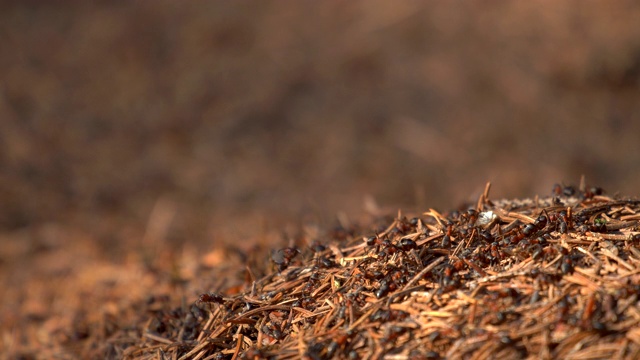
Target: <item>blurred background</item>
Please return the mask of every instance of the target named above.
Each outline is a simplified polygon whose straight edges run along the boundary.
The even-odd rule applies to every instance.
[[[32,1],[11,1],[0,4],[0,236],[5,282],[18,283],[37,266],[79,259],[73,251],[122,262],[130,248],[143,248],[156,241],[175,248],[187,243],[209,249],[223,243],[250,240],[290,222],[333,224],[339,212],[355,218],[374,202],[384,209],[447,210],[476,199],[487,181],[493,182],[492,198],[548,196],[554,183],[579,183],[580,176],[614,194],[639,195],[640,153],[640,4],[634,1],[420,2],[375,1],[215,2],[68,2],[63,5]],[[55,259],[42,260],[55,249]]]

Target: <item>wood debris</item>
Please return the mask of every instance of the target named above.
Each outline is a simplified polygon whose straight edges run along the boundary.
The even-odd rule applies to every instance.
[[[273,273],[246,284],[245,290],[234,295],[203,294],[189,306],[157,312],[147,324],[139,341],[126,349],[123,355],[129,358],[226,359],[331,359],[418,359],[559,358],[568,359],[635,358],[640,354],[640,311],[638,307],[640,285],[640,201],[605,197],[598,189],[582,190],[567,187],[556,189],[552,197],[532,200],[489,200],[488,188],[473,208],[443,213],[431,209],[420,216],[408,217],[399,214],[375,231],[318,240],[314,246],[282,248],[272,255]]]

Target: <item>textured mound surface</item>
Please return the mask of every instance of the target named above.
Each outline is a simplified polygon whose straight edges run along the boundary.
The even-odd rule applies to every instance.
[[[316,359],[339,358],[431,359],[436,358],[637,358],[640,354],[640,313],[637,306],[640,289],[640,201],[602,196],[600,189],[580,190],[569,187],[556,187],[554,197],[539,199],[490,201],[487,190],[473,208],[443,214],[430,210],[414,218],[399,213],[395,218],[380,219],[380,226],[366,231],[344,228],[333,233],[333,238],[315,239],[310,235],[300,237],[298,245],[271,252],[273,272],[256,280],[251,268],[247,267],[245,285],[228,290],[236,294],[210,292],[176,309],[156,311],[150,320],[129,335],[139,337],[121,353],[125,357],[197,359],[247,358],[252,359],[275,357]]]

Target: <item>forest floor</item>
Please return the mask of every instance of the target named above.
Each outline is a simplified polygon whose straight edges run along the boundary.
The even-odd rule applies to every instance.
[[[310,224],[291,233],[287,243],[274,248],[256,241],[250,249],[234,246],[221,247],[204,254],[185,247],[179,252],[160,247],[146,249],[116,265],[89,261],[75,252],[67,267],[49,269],[50,274],[30,278],[28,300],[20,304],[24,316],[14,317],[4,312],[4,345],[9,358],[276,359],[384,358],[388,359],[489,358],[637,358],[640,354],[640,315],[637,306],[640,289],[640,200],[606,196],[597,188],[556,187],[552,197],[509,200],[491,200],[488,185],[483,195],[467,208],[443,213],[430,209],[418,214],[372,214],[368,223],[359,225],[345,218],[339,226],[326,230]],[[42,250],[42,261],[71,254]],[[5,301],[15,301],[20,289],[5,289]]]
[[[118,357],[260,357],[259,353],[313,358],[383,355],[388,358],[482,356],[494,351],[515,357],[634,357],[639,335],[629,327],[635,324],[637,242],[623,237],[636,232],[635,205],[620,194],[637,195],[640,172],[640,3],[635,1],[595,2],[399,2],[354,0],[347,2],[180,2],[70,2],[63,7],[47,2],[2,1],[0,10],[0,359],[65,359]],[[611,191],[602,195],[588,187],[568,186],[581,176]],[[490,211],[497,217],[489,228],[477,222]],[[492,182],[491,196],[478,203],[487,181]],[[554,182],[568,182],[551,192]],[[541,211],[548,223],[540,226]]]

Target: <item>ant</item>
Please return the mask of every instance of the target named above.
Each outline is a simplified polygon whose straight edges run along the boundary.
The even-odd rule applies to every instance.
[[[269,322],[261,327],[262,332],[266,335],[276,340],[282,340],[285,336],[284,332],[277,325],[270,321]]]
[[[246,351],[241,355],[241,359],[245,360],[249,360],[268,359],[272,357],[272,354],[268,353],[266,349],[264,348],[258,348],[252,347]]]
[[[372,279],[378,280],[383,278],[385,274],[379,271],[365,271],[364,275],[365,279],[374,280]]]
[[[292,303],[292,307],[297,307],[305,309],[310,309],[315,302],[313,298],[306,296],[297,300]]]
[[[212,304],[218,304],[223,306],[228,309],[231,307],[228,304],[232,299],[224,297],[223,295],[216,293],[211,292],[205,293],[200,295],[196,301],[196,306],[203,304],[208,304],[209,310],[211,310]]]
[[[477,220],[479,215],[477,210],[476,210],[472,208],[467,210],[460,215],[462,219],[466,221],[469,224],[474,224]]]
[[[396,228],[397,229],[399,233],[404,234],[410,230],[412,226],[416,226],[410,223],[412,222],[408,220],[407,219],[404,215],[403,217],[398,219],[397,221]]]
[[[584,195],[585,199],[591,199],[595,196],[599,196],[604,194],[605,192],[602,188],[598,187],[592,187],[590,188],[585,190],[585,191]]]
[[[380,309],[370,316],[370,320],[374,322],[381,322],[385,323],[391,321],[401,321],[405,319],[409,316],[409,313],[401,310],[389,309]]]
[[[336,266],[336,262],[331,259],[327,257],[319,257],[317,261],[317,265],[321,268],[331,268]]]
[[[399,243],[399,247],[404,251],[407,251],[412,250],[417,248],[417,245],[415,241],[407,238],[402,238]]]
[[[493,236],[490,231],[486,230],[483,230],[479,232],[479,233],[481,237],[485,242],[490,243],[493,241]]]
[[[304,294],[310,294],[316,288],[318,284],[323,278],[322,274],[317,271],[318,269],[319,268],[315,267],[311,269],[313,272],[309,278],[308,282],[306,284],[302,290],[303,295]]]
[[[381,240],[378,236],[372,236],[366,239],[367,246],[371,247],[376,246],[376,251],[379,251],[378,257],[385,259],[389,256],[395,254],[398,250],[411,249],[413,245],[417,246],[413,240],[407,239],[402,239],[400,243],[402,246],[396,246],[388,239]],[[381,246],[383,248],[380,250]]]
[[[441,280],[441,291],[444,293],[449,292],[456,289],[460,287],[460,279],[457,273],[456,267],[447,264],[444,268],[443,273]]]
[[[571,221],[571,216],[566,210],[562,210],[556,214],[549,215],[550,222],[554,222],[553,228],[564,235],[570,227]]]
[[[543,215],[542,212],[532,224],[530,224],[526,225],[522,231],[522,234],[527,237],[539,231],[543,230],[546,226],[548,222],[548,216],[545,210]]]
[[[281,249],[272,252],[271,259],[273,263],[277,265],[279,271],[285,270],[289,265],[292,259],[300,253],[300,250],[294,247],[289,247]]]
[[[397,289],[397,286],[392,280],[384,278],[380,283],[380,286],[378,290],[376,290],[374,294],[377,298],[381,298],[387,295],[388,293]]]
[[[574,195],[575,195],[576,191],[575,187],[570,185],[567,185],[563,186],[559,184],[555,183],[552,189],[552,194],[555,196],[561,196],[570,197]]]
[[[441,241],[441,246],[444,248],[449,248],[451,244],[451,238],[453,234],[453,224],[451,223],[450,222],[447,226],[447,230],[444,236]]]
[[[380,240],[378,236],[377,235],[375,236],[371,236],[366,239],[366,242],[367,246],[371,247],[375,245],[379,245],[380,244]]]
[[[574,270],[573,263],[573,261],[570,256],[566,255],[564,255],[562,259],[562,263],[560,267],[563,274],[572,274]]]
[[[219,294],[210,292],[209,293],[201,294],[196,302],[201,303],[213,303],[224,304],[225,300],[223,296]]]
[[[402,335],[408,331],[408,328],[399,326],[392,326],[387,328],[386,329],[383,338],[383,342],[387,343],[390,342],[394,341]]]

